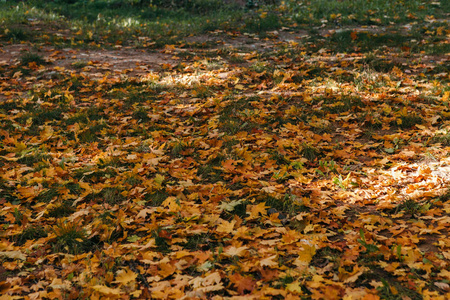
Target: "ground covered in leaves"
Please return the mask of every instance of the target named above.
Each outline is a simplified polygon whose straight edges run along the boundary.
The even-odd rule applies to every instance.
[[[300,37],[275,32],[263,39],[247,36],[244,44],[236,33],[214,33],[197,40],[155,49],[124,47],[106,50],[55,47],[50,44],[6,43],[0,49],[0,263],[0,299],[41,299],[151,298],[322,299],[441,299],[450,298],[450,193],[447,186],[450,181],[450,125],[448,55],[413,51],[390,35],[366,27],[324,32],[314,40],[308,35]],[[449,26],[435,26],[431,22],[422,29],[423,40],[416,46],[448,49]],[[376,42],[369,52],[363,47]]]

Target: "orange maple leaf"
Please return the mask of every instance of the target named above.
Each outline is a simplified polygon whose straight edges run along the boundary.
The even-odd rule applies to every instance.
[[[229,279],[237,289],[237,290],[240,294],[244,294],[244,291],[252,292],[254,289],[256,285],[256,281],[255,281],[249,277],[244,277],[238,273],[236,273],[230,276],[229,275]]]

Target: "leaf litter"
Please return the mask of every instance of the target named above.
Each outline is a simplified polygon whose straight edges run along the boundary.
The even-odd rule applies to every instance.
[[[0,239],[0,289],[6,297],[53,298],[167,298],[332,299],[443,299],[449,296],[450,163],[448,159],[449,102],[448,71],[434,72],[437,62],[418,60],[406,51],[395,53],[388,48],[369,55],[354,49],[339,54],[325,47],[313,50],[301,41],[267,41],[267,47],[241,50],[231,45],[199,49],[189,45],[170,45],[156,51],[125,49],[95,51],[44,46],[37,52],[45,61],[25,60],[22,55],[33,51],[29,44],[2,46],[0,109],[2,143],[0,150],[0,221],[2,228]],[[448,57],[439,57],[440,64],[448,63]],[[396,56],[402,63],[391,63]]]

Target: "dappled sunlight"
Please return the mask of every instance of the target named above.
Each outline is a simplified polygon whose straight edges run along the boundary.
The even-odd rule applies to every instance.
[[[115,8],[124,1],[75,1],[74,6],[58,7],[60,13],[73,18],[69,25],[26,21],[1,32],[0,94],[0,292],[8,297],[120,299],[248,298],[261,299],[447,299],[449,294],[450,240],[450,132],[450,95],[444,51],[449,28],[438,22],[428,22],[423,15],[433,10],[428,6],[409,12],[418,5],[418,1],[374,1],[385,5],[374,11],[374,2],[342,0],[330,4],[340,12],[326,12],[316,5],[329,1],[308,1],[297,7],[289,0],[254,8],[250,2],[229,20],[207,19],[222,1],[212,3],[201,15],[188,15],[196,8],[186,6],[174,11],[174,2],[133,1],[131,6]],[[391,28],[401,20],[418,22],[409,27]],[[192,29],[193,36],[181,41],[180,31]],[[31,10],[21,16],[36,16],[37,11]],[[174,18],[167,23],[156,14]],[[397,16],[393,8],[411,15]],[[184,0],[183,6],[201,2]],[[409,42],[417,33],[421,41]],[[187,19],[192,27],[181,28]],[[305,29],[291,23],[303,22]],[[29,9],[24,2],[19,10]],[[293,18],[283,21],[285,13]]]

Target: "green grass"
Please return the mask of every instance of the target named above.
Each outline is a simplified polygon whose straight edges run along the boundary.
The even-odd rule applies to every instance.
[[[26,243],[27,241],[31,240],[35,240],[40,238],[45,237],[49,234],[47,232],[42,226],[36,225],[29,225],[28,227],[24,229],[21,233],[12,237],[12,241],[18,245],[22,245]]]
[[[389,22],[399,22],[404,23],[413,21],[413,18],[423,19],[426,15],[442,16],[449,11],[449,4],[444,1],[440,1],[440,5],[432,4],[437,2],[416,0],[406,1],[399,1],[377,0],[368,1],[364,0],[353,0],[331,1],[325,0],[303,1],[287,0],[287,9],[295,22],[302,24],[321,25],[323,21],[333,24],[335,23],[345,25],[357,24],[368,25],[372,25],[389,24]]]
[[[32,41],[49,41],[58,45],[69,44],[73,47],[89,47],[98,44],[107,44],[111,46],[117,43],[146,47],[156,47],[174,43],[191,34],[199,34],[215,30],[236,31],[261,34],[265,36],[268,31],[278,30],[282,27],[309,27],[325,24],[336,25],[385,25],[393,22],[401,24],[423,19],[431,14],[436,18],[445,18],[445,12],[450,11],[448,1],[440,1],[440,6],[431,1],[420,1],[354,0],[330,1],[326,0],[308,1],[287,0],[283,1],[247,1],[247,5],[238,5],[236,1],[206,0],[146,1],[126,0],[105,0],[87,1],[81,0],[51,1],[35,0],[24,2],[6,1],[0,3],[0,24],[7,29],[0,33],[0,38],[9,42]],[[57,31],[63,28],[71,28],[69,36],[62,37],[55,34],[39,35],[31,31],[31,25],[42,22]],[[379,37],[366,37],[374,41],[374,46],[393,40],[397,43],[404,42],[406,38],[399,36],[380,35]],[[333,38],[337,44],[347,44],[349,38],[345,32],[336,34]],[[366,39],[362,33],[360,39],[354,42],[364,44]],[[445,51],[439,46],[428,51]],[[135,37],[144,37],[141,41]]]
[[[16,43],[29,40],[33,38],[33,35],[30,29],[19,27],[11,27],[4,30],[2,34],[0,31],[0,35],[1,39]]]
[[[20,57],[21,63],[22,65],[26,66],[30,64],[30,63],[34,63],[37,65],[43,65],[47,64],[47,63],[44,58],[40,55],[35,53],[30,52],[26,52]]]
[[[92,246],[87,236],[86,230],[82,228],[82,226],[78,224],[65,221],[59,221],[56,226],[53,227],[52,230],[56,237],[52,244],[53,248],[55,252],[64,252],[72,254],[77,254],[87,252],[92,250]]]
[[[145,195],[145,200],[149,203],[147,204],[153,207],[157,207],[161,205],[167,198],[169,195],[168,193],[163,190],[157,190],[157,191]]]

